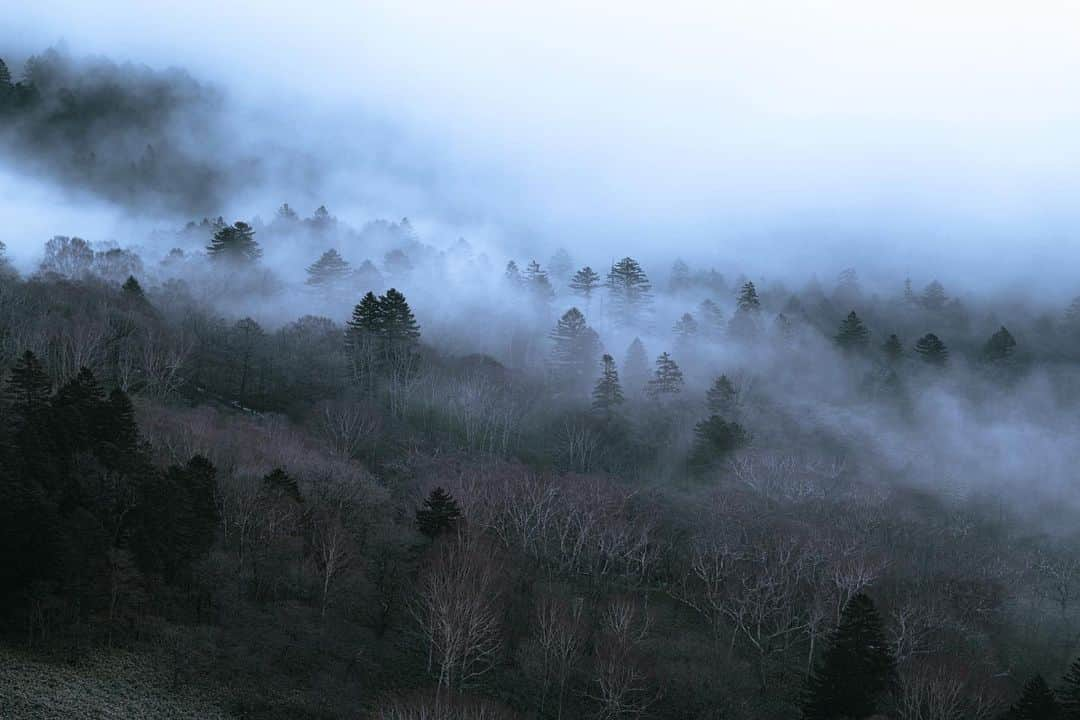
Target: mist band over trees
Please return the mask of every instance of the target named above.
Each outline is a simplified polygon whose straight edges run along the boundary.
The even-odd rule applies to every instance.
[[[428,164],[405,155],[410,138],[358,116],[356,136],[334,148],[327,120],[279,102],[296,132],[250,122],[237,89],[191,72],[50,49],[30,56],[0,47],[0,169],[32,198],[0,243],[0,714],[16,718],[143,713],[145,717],[454,719],[547,718],[1061,719],[1080,716],[1080,488],[1080,296],[1080,288],[996,284],[973,268],[922,262],[904,268],[859,252],[804,263],[775,249],[714,251],[674,220],[664,243],[650,243],[595,220],[564,236],[515,205],[489,212]]]

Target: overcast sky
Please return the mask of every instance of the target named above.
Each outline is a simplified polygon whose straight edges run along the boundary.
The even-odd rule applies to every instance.
[[[590,242],[607,251],[685,244],[687,255],[745,256],[749,264],[814,263],[891,263],[903,274],[938,260],[998,280],[1042,269],[1067,283],[1069,268],[1053,259],[1062,251],[1075,255],[1080,179],[1080,4],[1061,2],[880,2],[872,0],[653,2],[416,0],[388,2],[300,2],[195,0],[175,4],[127,0],[37,0],[6,14],[0,42],[29,53],[64,39],[74,55],[101,53],[117,59],[188,67],[198,78],[218,82],[244,101],[260,102],[277,93],[308,100],[308,109],[343,117],[356,107],[393,127],[411,164],[427,168],[440,208],[556,244]],[[304,124],[303,110],[287,120]]]

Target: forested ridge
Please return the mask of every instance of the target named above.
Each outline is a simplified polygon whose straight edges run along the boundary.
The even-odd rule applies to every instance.
[[[560,250],[513,258],[462,239],[427,237],[406,218],[351,225],[322,205],[305,216],[285,203],[269,219],[204,217],[119,243],[67,234],[43,239],[35,268],[0,267],[0,715],[73,706],[35,694],[86,692],[103,668],[139,663],[137,698],[166,698],[157,717],[204,711],[245,718],[894,718],[901,720],[1080,718],[1080,584],[1074,470],[1080,375],[1080,298],[1062,308],[1042,297],[954,291],[932,277],[870,286],[852,269],[794,286],[671,258],[652,266],[630,256],[604,261]],[[81,140],[43,97],[64,97],[69,80],[50,81],[48,58],[17,81],[0,65],[0,102],[14,137],[77,148]],[[80,183],[118,177],[117,193],[176,178],[172,170],[133,169],[119,152]],[[61,681],[38,690],[26,667],[56,668]],[[134,95],[160,109],[152,84]]]

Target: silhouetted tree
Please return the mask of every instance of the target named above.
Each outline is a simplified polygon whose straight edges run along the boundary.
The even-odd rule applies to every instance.
[[[570,308],[557,322],[549,336],[553,343],[549,361],[551,369],[559,379],[573,384],[588,378],[595,367],[600,348],[598,335],[587,325],[584,315],[576,308]]]
[[[931,365],[943,366],[947,363],[948,357],[948,350],[945,344],[934,333],[928,333],[918,340],[915,346],[915,351],[921,358],[925,362]]]
[[[989,362],[996,363],[1008,360],[1012,355],[1016,346],[1016,341],[1008,330],[1003,326],[990,337],[984,345],[983,350],[983,358]]]
[[[222,260],[237,263],[241,262],[248,263],[257,260],[262,254],[262,250],[254,239],[255,231],[249,224],[238,220],[231,226],[222,227],[214,233],[211,243],[206,249],[209,257],[215,260]]]
[[[334,248],[323,253],[318,260],[306,269],[308,276],[306,284],[314,286],[318,286],[337,283],[348,277],[350,273],[350,265]]]
[[[617,371],[613,357],[609,354],[604,354],[602,358],[602,374],[593,391],[592,398],[592,407],[596,410],[606,414],[612,412],[616,407],[624,402],[624,398]]]
[[[739,423],[725,420],[718,415],[714,414],[707,419],[696,424],[694,430],[695,440],[690,459],[692,466],[699,471],[707,470],[732,452],[746,445],[749,441],[749,436]]]
[[[637,321],[641,311],[650,302],[652,286],[646,274],[637,261],[630,257],[626,257],[611,266],[607,278],[607,287],[610,293],[613,316],[616,322],[622,325],[630,325]]]
[[[869,343],[869,332],[855,312],[851,311],[841,324],[838,332],[834,339],[840,348],[846,351],[856,351],[865,349]]]
[[[676,259],[673,264],[669,282],[669,290],[673,293],[679,293],[689,288],[691,284],[690,270],[686,263],[680,259]]]
[[[710,299],[705,299],[698,305],[698,314],[703,335],[708,338],[715,338],[722,335],[724,328],[724,315],[722,310],[715,302]]]
[[[511,260],[507,264],[504,273],[504,279],[514,287],[520,287],[522,283],[522,277],[518,267],[515,261]]]
[[[421,533],[433,539],[451,527],[462,518],[460,509],[455,499],[441,487],[436,487],[423,502],[423,506],[416,511],[416,524]]]
[[[599,275],[589,266],[585,266],[576,272],[570,282],[569,286],[573,292],[583,298],[588,302],[591,300],[592,295],[600,285],[601,280]]]
[[[738,392],[725,373],[716,378],[706,394],[707,407],[711,415],[712,414],[730,418],[738,414],[739,402]]]
[[[546,302],[554,296],[554,291],[547,273],[536,260],[531,260],[527,266],[523,276],[523,284],[527,291],[537,300],[541,302]]]
[[[944,308],[948,300],[946,293],[942,284],[936,280],[932,280],[924,289],[921,299],[921,305],[928,310],[933,311],[939,311]]]
[[[649,379],[650,372],[647,352],[640,338],[636,337],[628,347],[623,365],[622,377],[626,387],[633,393],[640,393]]]
[[[404,295],[394,288],[390,288],[386,293],[379,298],[379,315],[380,319],[378,333],[382,340],[391,347],[401,347],[410,348],[416,345],[421,335],[419,326]]]
[[[803,717],[807,720],[839,720],[867,718],[874,714],[893,677],[894,663],[882,626],[880,618],[871,600],[865,594],[858,594],[850,599],[842,612],[839,624],[809,681],[803,708]]]
[[[684,383],[684,379],[681,369],[668,353],[664,352],[656,360],[653,378],[649,380],[646,389],[646,394],[650,397],[656,399],[681,393]]]
[[[756,289],[753,282],[747,281],[742,286],[739,294],[737,298],[737,310],[743,312],[754,313],[760,310],[760,301]]]

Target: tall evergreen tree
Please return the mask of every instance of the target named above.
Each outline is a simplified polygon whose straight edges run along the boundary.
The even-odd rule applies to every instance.
[[[678,293],[688,289],[691,285],[691,277],[688,265],[681,259],[676,259],[673,264],[669,282],[669,290],[673,293]]]
[[[262,250],[254,239],[255,231],[249,224],[238,220],[231,226],[223,226],[214,233],[211,244],[207,246],[207,252],[211,259],[238,263],[242,262],[246,263],[256,261],[262,254]]]
[[[915,352],[920,356],[922,360],[928,364],[938,366],[944,366],[948,360],[948,350],[945,344],[934,333],[928,333],[918,340],[915,346]]]
[[[682,391],[684,383],[682,371],[668,353],[664,352],[656,360],[653,378],[647,383],[646,393],[650,398],[659,399],[675,395]]]
[[[121,287],[121,293],[126,298],[134,300],[144,300],[145,296],[141,285],[134,276],[130,275]]]
[[[1008,360],[1012,355],[1016,346],[1016,341],[1009,331],[1003,326],[988,339],[983,348],[983,356],[986,361],[993,363],[1000,363]]]
[[[746,445],[750,439],[744,428],[738,422],[726,420],[714,413],[707,419],[696,424],[694,429],[695,439],[690,458],[691,466],[698,471],[704,471],[715,466],[715,464],[736,450]]]
[[[557,322],[549,336],[553,342],[549,362],[552,372],[562,381],[577,384],[591,376],[600,350],[599,336],[587,325],[584,315],[576,308],[570,308]]]
[[[354,340],[361,335],[379,336],[383,323],[383,310],[382,305],[374,293],[369,291],[362,298],[360,303],[355,306],[351,318],[346,323],[347,344],[350,338]]]
[[[350,264],[333,248],[323,253],[318,260],[306,269],[308,276],[306,284],[314,286],[331,285],[342,281],[350,275]]]
[[[760,309],[760,301],[753,281],[746,281],[741,288],[736,302],[738,311],[749,313],[757,313]]]
[[[698,307],[698,315],[701,319],[700,325],[703,335],[708,338],[716,338],[722,335],[724,328],[724,314],[721,308],[712,300],[707,298],[700,303]]]
[[[623,365],[623,380],[627,389],[632,393],[640,393],[649,379],[650,372],[647,352],[640,338],[636,337],[628,347]]]
[[[378,333],[384,342],[393,347],[411,347],[417,344],[421,334],[419,326],[404,295],[394,288],[390,288],[384,295],[379,298],[379,313],[380,321]]]
[[[650,302],[652,286],[646,274],[637,261],[629,257],[625,257],[610,267],[607,279],[607,287],[610,294],[613,315],[616,322],[624,326],[631,325],[637,321],[643,308]]]
[[[943,310],[948,300],[946,293],[942,284],[936,280],[932,280],[924,289],[921,299],[921,304],[926,310],[935,311]]]
[[[430,538],[434,538],[453,527],[462,517],[460,509],[455,499],[441,487],[436,487],[423,502],[422,507],[416,511],[416,523],[419,530]]]
[[[606,414],[611,412],[624,402],[624,398],[617,371],[613,357],[609,354],[604,354],[602,358],[602,374],[595,387],[592,396],[593,400],[592,407],[596,410]]]
[[[754,337],[758,331],[758,316],[760,312],[760,303],[755,286],[751,281],[746,281],[742,286],[736,301],[737,308],[728,325],[728,331],[731,336],[745,340]]]
[[[569,286],[574,294],[578,295],[589,302],[594,292],[599,288],[601,280],[599,275],[589,266],[585,266],[576,272],[570,281]]]
[[[524,286],[537,301],[546,302],[554,296],[554,292],[547,271],[543,270],[539,263],[532,259],[526,268],[523,277]]]
[[[1062,720],[1064,716],[1060,705],[1042,675],[1036,675],[1026,683],[1021,696],[1005,715],[1005,720]]]
[[[863,350],[869,345],[869,332],[855,312],[851,311],[841,324],[838,333],[835,337],[835,341],[842,350],[849,351],[858,351]]]
[[[865,594],[858,594],[849,601],[842,612],[839,624],[827,648],[809,681],[803,707],[803,717],[807,720],[841,720],[867,718],[874,714],[893,677],[894,663],[882,627],[882,622],[871,600]]]
[[[706,394],[706,403],[710,414],[728,418],[734,417],[738,414],[739,406],[739,398],[738,391],[725,373],[716,378]]]

